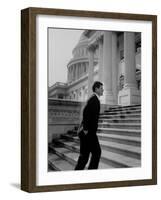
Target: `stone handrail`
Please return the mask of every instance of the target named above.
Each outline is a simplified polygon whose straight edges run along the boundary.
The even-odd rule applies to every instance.
[[[49,98],[48,101],[48,136],[49,142],[51,142],[53,138],[58,137],[62,134],[63,134],[73,129],[77,126],[78,126],[81,120],[81,117],[82,103],[74,101],[68,100],[57,99]]]

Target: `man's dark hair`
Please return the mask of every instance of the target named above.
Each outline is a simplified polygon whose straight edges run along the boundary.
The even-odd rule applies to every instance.
[[[93,92],[95,92],[96,88],[101,88],[99,87],[103,85],[104,84],[98,81],[97,81],[95,82],[94,83],[92,87]]]

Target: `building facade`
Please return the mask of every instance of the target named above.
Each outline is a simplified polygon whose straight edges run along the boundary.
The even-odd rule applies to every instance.
[[[49,97],[52,98],[65,99],[77,101],[86,101],[92,92],[91,88],[94,81],[98,80],[102,82],[104,86],[104,94],[101,100],[101,104],[116,105],[124,105],[141,104],[141,34],[133,32],[121,32],[103,31],[85,30],[82,34],[77,44],[72,52],[73,57],[69,62],[67,66],[68,73],[67,76],[67,83],[62,83],[58,82],[49,88]]]

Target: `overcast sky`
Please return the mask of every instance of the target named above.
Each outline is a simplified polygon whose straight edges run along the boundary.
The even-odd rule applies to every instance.
[[[53,85],[56,82],[66,82],[67,80],[67,64],[72,57],[72,51],[74,47],[75,47],[79,40],[80,36],[83,31],[83,30],[62,29],[60,29],[50,28],[48,29],[49,33],[48,36],[50,37],[48,38],[49,44],[49,86]]]

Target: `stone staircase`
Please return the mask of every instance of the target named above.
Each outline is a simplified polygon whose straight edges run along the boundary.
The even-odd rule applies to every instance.
[[[98,130],[97,134],[98,136],[102,151],[101,157],[99,165],[99,169],[118,168],[141,167],[141,105],[134,105],[132,106],[117,106],[109,108],[109,110],[104,112],[100,114]],[[58,171],[74,170],[79,154],[79,139],[75,131],[67,134],[62,135],[59,139],[55,139],[49,146],[48,162],[49,170],[53,171],[54,170]]]

